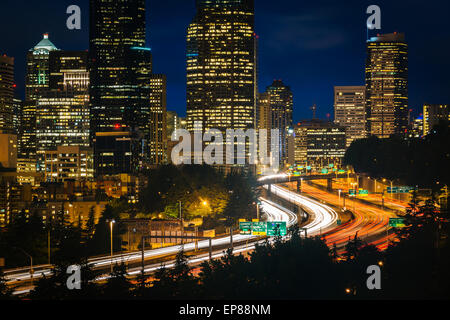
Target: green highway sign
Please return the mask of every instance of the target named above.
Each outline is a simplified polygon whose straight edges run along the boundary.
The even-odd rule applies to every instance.
[[[402,187],[396,187],[390,188],[392,187],[387,187],[387,193],[409,193],[413,191],[414,189],[415,188],[404,186],[400,186]]]
[[[369,195],[369,191],[368,190],[360,189],[358,193],[358,194],[362,196],[366,196]]]
[[[240,234],[243,235],[251,235],[252,233],[252,222],[240,222],[239,224],[240,230]]]
[[[413,191],[414,189],[414,188],[406,186],[401,186],[403,187],[398,187],[398,192],[401,193],[408,193]]]
[[[267,236],[286,236],[287,232],[287,227],[286,222],[267,222]]]
[[[356,190],[354,189],[349,189],[349,195],[356,195]]]
[[[307,166],[306,168],[307,170],[311,170],[313,168],[311,166]]]
[[[332,168],[334,167],[334,164],[329,164],[329,167]]]
[[[265,236],[267,233],[267,223],[265,222],[253,222],[252,225],[252,235],[263,236]]]
[[[389,221],[389,225],[390,227],[394,227],[398,228],[401,227],[405,227],[404,220],[403,218],[390,218]]]
[[[241,235],[270,236],[286,236],[287,232],[287,226],[286,222],[247,222],[241,221],[239,223],[240,233]]]
[[[344,170],[339,170],[338,173],[346,173],[346,171]]]
[[[323,170],[322,168],[322,172],[321,170],[322,174],[328,174],[328,169],[324,168]]]

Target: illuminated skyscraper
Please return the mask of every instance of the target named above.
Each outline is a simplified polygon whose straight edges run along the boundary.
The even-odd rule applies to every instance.
[[[334,89],[334,105],[335,123],[346,128],[347,140],[347,147],[349,147],[354,140],[364,138],[367,136],[366,131],[366,102],[365,98],[366,90],[366,86],[336,86]]]
[[[150,164],[161,164],[167,162],[167,112],[166,97],[167,93],[166,88],[166,75],[155,74],[151,76],[150,83],[150,137],[149,142],[150,160]]]
[[[0,133],[14,133],[13,118],[14,89],[14,58],[4,55],[0,57]]]
[[[255,127],[256,90],[256,36],[254,32],[254,0],[196,0],[197,13],[187,31],[187,128],[191,133],[194,129],[194,122],[200,122],[204,130],[211,128],[218,129],[223,132],[227,129],[247,129]]]
[[[408,127],[408,47],[403,33],[395,33],[391,34],[386,34],[371,38],[367,43],[366,82],[367,93],[366,97],[367,101],[367,127],[369,135],[374,135],[380,138],[387,138],[393,134],[405,134]]]
[[[15,134],[19,134],[20,132],[22,115],[23,101],[19,99],[15,98],[13,100],[13,124],[14,132]]]
[[[125,132],[131,132],[131,136],[139,140],[141,148],[133,150],[132,157],[136,157],[126,168],[134,167],[135,162],[142,168],[149,159],[150,121],[150,77],[152,70],[152,58],[151,49],[145,47],[146,41],[146,11],[145,0],[123,0],[119,1],[103,0],[90,0],[90,102],[91,140],[96,139],[96,134],[101,132],[110,133],[115,133],[119,130]],[[115,169],[120,170],[125,166],[113,166],[108,173],[112,174]],[[95,154],[96,161],[102,158],[99,154]],[[101,164],[95,164],[97,170]],[[102,148],[94,148],[96,152]],[[118,174],[123,172],[114,172]]]
[[[186,129],[186,119],[181,117],[174,111],[167,111],[167,137],[168,141],[171,141],[172,134],[178,130],[182,129]]]
[[[39,97],[40,97],[47,93],[49,89],[49,60],[50,52],[58,50],[53,43],[49,39],[49,34],[44,34],[42,39],[34,48],[30,49],[27,55],[27,63],[26,86],[26,101],[37,101]]]
[[[280,161],[283,165],[287,160],[288,155],[287,146],[287,135],[288,131],[293,125],[293,94],[290,88],[284,84],[281,80],[274,80],[273,85],[268,86],[261,102],[264,102],[264,97],[268,105],[270,116],[270,120],[269,129],[278,129],[280,141],[279,142]]]
[[[450,106],[441,104],[425,104],[423,108],[423,135],[428,135],[435,125],[439,124],[440,121],[446,121],[450,122]]]
[[[39,99],[36,110],[36,137],[37,171],[44,170],[45,152],[56,149],[59,146],[76,146],[89,147],[89,113],[88,96],[83,94],[74,96],[70,95],[65,92],[52,92]]]
[[[151,72],[151,50],[145,47],[146,37],[145,0],[124,0],[120,1],[102,0],[90,0],[90,7],[90,82],[91,127],[93,137],[96,132],[105,132],[112,131],[118,125],[126,130],[135,129],[144,123],[148,123],[149,105],[148,89],[149,85],[149,76]],[[145,87],[146,92],[141,91],[141,87]]]
[[[20,131],[18,139],[19,145],[19,161],[25,166],[29,168],[35,168],[29,171],[35,171],[36,165],[36,101],[24,101],[21,114],[21,124]]]

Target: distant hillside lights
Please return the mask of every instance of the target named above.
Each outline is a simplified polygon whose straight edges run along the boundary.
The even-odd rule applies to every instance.
[[[261,129],[257,131],[253,129],[243,130],[226,129],[226,133],[225,142],[221,131],[217,129],[207,129],[203,135],[202,124],[199,122],[195,122],[195,131],[193,135],[187,130],[179,129],[174,131],[171,138],[172,141],[180,141],[172,150],[171,158],[174,165],[187,164],[195,164],[224,165],[224,158],[227,165],[254,165],[267,166],[271,170],[275,172],[279,171],[280,147],[279,145],[280,129],[272,129],[270,133],[271,141],[270,152],[268,152],[268,129]],[[192,151],[192,140],[195,148]]]
[[[79,6],[75,5],[72,5],[67,8],[66,13],[71,15],[67,19],[66,25],[69,30],[80,30],[81,28],[81,10]]]

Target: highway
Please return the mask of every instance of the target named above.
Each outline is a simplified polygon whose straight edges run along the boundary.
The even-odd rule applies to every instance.
[[[375,206],[359,203],[352,199],[346,198],[346,208],[352,212],[354,216],[353,220],[331,231],[324,234],[324,239],[330,247],[334,244],[339,248],[345,246],[349,239],[354,237],[357,233],[359,238],[368,243],[375,245],[381,250],[386,249],[390,241],[396,237],[389,226],[389,218],[393,218],[397,217],[394,213],[380,209]],[[325,201],[330,204],[339,207],[343,204],[343,198],[307,184],[302,184],[302,194],[309,196],[321,201]],[[296,185],[288,184],[291,189],[296,189]]]
[[[390,215],[380,210],[358,204],[358,210],[354,210],[355,219],[345,225],[337,226],[338,215],[335,210],[321,202],[323,199],[330,203],[339,205],[339,197],[305,185],[301,188],[305,194],[309,194],[320,200],[314,200],[279,186],[272,185],[271,192],[275,195],[303,208],[310,215],[310,219],[304,227],[308,232],[308,236],[322,235],[329,246],[335,244],[342,249],[348,240],[358,232],[359,237],[374,238],[370,241],[382,249],[387,246],[389,236],[385,236]],[[262,211],[268,221],[286,221],[288,226],[298,223],[297,215],[291,211],[267,199],[260,198]],[[142,257],[140,252],[111,256],[107,256],[89,259],[89,264],[95,269],[108,271],[111,263],[130,262],[140,262]],[[234,253],[245,252],[253,249],[259,237],[235,234],[233,235]],[[144,251],[145,259],[174,255],[183,247],[179,245]],[[12,283],[19,281],[29,281],[31,277],[27,268],[5,271],[7,282]],[[212,239],[212,247],[222,246],[220,250],[214,250],[212,257],[217,258],[223,255],[223,246],[230,244],[230,236]],[[47,266],[38,266],[34,275],[34,279],[51,274],[51,269]],[[202,254],[189,259],[189,263],[193,265],[198,264],[209,259],[209,254]],[[162,265],[160,263],[149,265],[145,264],[145,273],[153,272]],[[198,241],[198,249],[205,249],[209,247],[209,240]],[[194,251],[195,243],[188,243],[183,245],[185,251]],[[141,267],[129,269],[129,275],[134,275],[142,271]],[[170,267],[173,262],[168,262],[165,267]],[[100,279],[106,279],[109,275],[105,275]],[[238,243],[245,243],[244,245]]]
[[[271,201],[261,198],[261,208],[263,212],[267,217],[267,221],[286,221],[288,226],[290,226],[298,222],[296,214]],[[311,228],[312,233],[318,230],[325,230],[332,224],[333,219],[328,213],[320,212],[322,211],[314,200],[308,201],[305,199],[302,204],[308,212],[317,212],[314,217],[305,228]],[[143,255],[139,252],[131,253],[112,256],[114,257],[106,256],[89,259],[89,265],[95,269],[105,270],[110,267],[110,263],[131,262],[140,262]],[[20,281],[29,281],[31,278],[28,268],[13,269],[4,272],[8,283],[14,283]],[[174,255],[180,250],[181,246],[176,245],[175,246],[160,248],[151,250],[147,250],[143,253],[145,259]],[[42,277],[42,275],[50,275],[52,271],[48,266],[36,266],[36,271],[33,277],[35,279]],[[255,236],[241,235],[233,235],[233,243],[255,241],[259,238]],[[218,238],[212,240],[212,246],[216,247],[230,244],[230,236]],[[209,240],[203,240],[198,242],[198,249],[205,249],[209,247]],[[190,251],[195,249],[195,243],[188,243],[183,245],[185,251]],[[246,249],[252,249],[247,244]],[[235,250],[241,250],[237,246]],[[214,254],[221,254],[219,252]]]

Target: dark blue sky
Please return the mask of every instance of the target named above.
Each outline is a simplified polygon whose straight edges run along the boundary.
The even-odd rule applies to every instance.
[[[256,0],[256,32],[260,36],[259,47],[259,86],[261,91],[275,79],[282,79],[294,91],[294,120],[311,117],[310,106],[315,102],[318,106],[318,116],[324,118],[333,111],[333,85],[364,85],[364,74],[367,7],[372,4],[380,5],[382,12],[382,32],[405,32],[409,44],[410,90],[410,106],[418,112],[424,102],[435,103],[450,103],[450,31],[447,23],[450,4],[449,0],[409,0],[348,1]],[[0,6],[0,23],[1,37],[0,52],[16,57],[16,80],[19,90],[23,95],[26,51],[40,41],[43,32],[50,32],[50,38],[58,48],[68,50],[88,50],[88,0],[2,0]],[[148,44],[153,50],[155,72],[168,74],[168,109],[185,114],[185,30],[195,13],[195,0],[147,0],[148,21]],[[81,31],[69,31],[66,27],[66,8],[72,4],[78,4],[82,10],[83,23]]]

